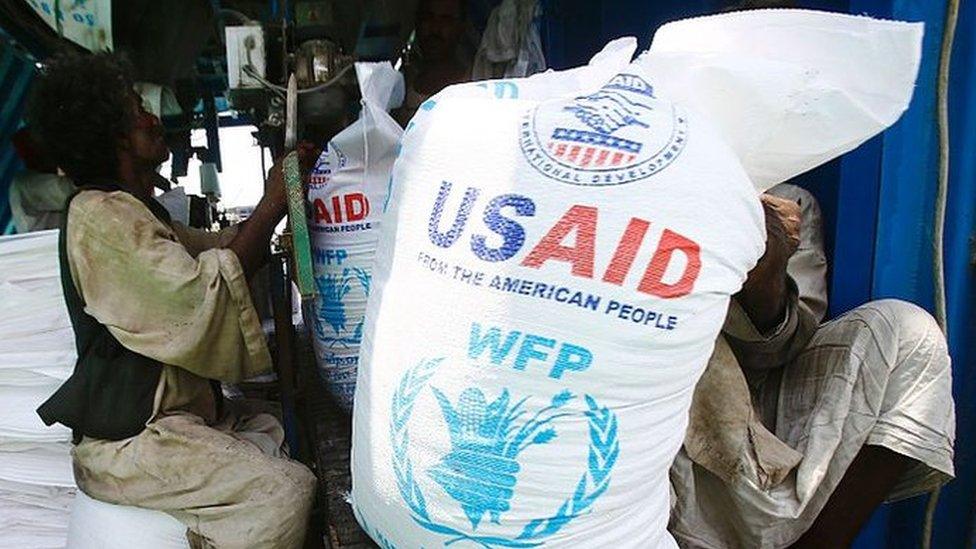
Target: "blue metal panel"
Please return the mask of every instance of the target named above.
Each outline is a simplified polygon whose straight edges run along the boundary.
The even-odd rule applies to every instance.
[[[918,303],[928,309],[932,310],[932,220],[937,168],[937,135],[935,122],[935,86],[944,14],[944,2],[895,1],[892,14],[896,19],[926,22],[921,69],[911,106],[899,122],[885,134],[882,163],[882,181],[878,203],[882,214],[879,218],[872,297],[898,297]]]
[[[715,11],[725,3],[721,0],[677,0],[653,2],[630,0],[543,0],[544,17],[542,23],[542,31],[547,62],[552,68],[561,69],[584,64],[610,40],[623,36],[637,36],[641,48],[647,48],[654,29],[668,21]]]
[[[3,87],[9,91],[11,97],[21,99],[17,102],[11,101],[4,104],[0,110],[0,135],[8,139],[20,125],[20,115],[25,97],[33,77],[34,67],[29,63],[21,60],[12,66],[8,77],[4,79]]]
[[[825,231],[834,233],[834,244],[832,268],[832,283],[829,297],[830,317],[836,316],[870,300],[875,240],[878,214],[878,193],[880,184],[882,137],[878,136],[844,157],[841,162],[841,171],[835,204],[836,217],[824,224]],[[817,196],[824,208],[828,203],[823,196]]]
[[[840,177],[837,183],[837,195],[835,205],[837,215],[831,224],[825,224],[825,232],[833,227],[835,246],[831,259],[832,267],[831,291],[829,298],[829,313],[832,318],[870,300],[872,296],[872,283],[878,213],[878,196],[881,178],[882,154],[884,134],[871,140],[842,158]],[[837,6],[831,9],[858,14],[868,14],[882,18],[890,18],[890,0],[851,0],[848,6]],[[880,524],[881,516],[887,517],[887,509],[878,512],[871,523]],[[883,531],[879,529],[875,536],[879,541],[883,540]],[[825,207],[823,197],[817,196]],[[881,546],[873,543],[868,546]]]
[[[976,26],[976,3],[963,1],[957,30],[950,85],[950,184],[945,245],[949,324],[949,342],[954,364],[954,383],[957,418],[956,472],[957,480],[945,488],[937,517],[934,547],[972,547],[972,534],[976,526],[976,506],[974,500],[976,493],[976,355],[972,347],[976,337],[976,284],[972,260],[972,240],[976,230],[976,144],[976,38],[972,31]]]
[[[923,46],[923,62],[912,106],[900,122],[885,134],[878,158],[844,159],[856,173],[845,174],[840,186],[865,184],[856,172],[869,173],[880,160],[880,173],[875,200],[866,202],[878,210],[869,298],[898,297],[932,308],[932,215],[937,176],[937,129],[935,123],[935,83],[946,2],[938,1],[854,1],[852,11],[926,22],[926,35]],[[976,201],[976,166],[971,152],[976,144],[976,80],[972,71],[974,59],[974,37],[965,30],[973,28],[974,5],[964,2],[953,63],[950,115],[952,153],[947,234],[945,241],[949,312],[950,350],[954,362],[955,398],[957,405],[957,479],[943,490],[934,527],[933,547],[966,547],[973,509],[973,494],[976,483],[974,432],[976,381],[968,342],[973,336],[973,274],[970,264],[970,239],[974,229],[973,212]],[[855,547],[916,547],[921,536],[925,497],[881,508],[863,533]],[[855,228],[866,225],[855,217],[841,216],[837,231],[863,242],[845,252],[867,258],[870,246]],[[857,283],[858,276],[866,271],[862,260],[857,273],[842,281],[835,279],[834,289],[842,288],[850,294],[841,308],[856,304],[864,293],[864,285]],[[839,266],[846,256],[839,247],[835,262]],[[856,256],[847,258],[852,264],[859,264]]]
[[[12,146],[8,144],[4,147],[0,148],[0,182],[10,181],[15,173],[20,169],[21,164],[15,154]],[[0,234],[12,234],[13,230],[13,222],[11,213],[7,203],[8,199],[8,194],[5,190],[0,198]],[[0,189],[6,189],[6,187],[0,186]]]

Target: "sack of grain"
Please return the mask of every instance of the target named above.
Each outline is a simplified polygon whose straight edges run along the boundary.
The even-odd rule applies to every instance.
[[[381,217],[386,201],[395,152],[402,130],[387,112],[389,106],[399,104],[403,97],[403,77],[388,63],[356,63],[356,69],[362,96],[362,111],[359,119],[327,142],[313,170],[309,186],[309,225],[312,241],[315,278],[319,296],[306,312],[305,318],[313,333],[313,345],[322,377],[338,404],[347,410],[351,409],[367,297],[370,291],[374,257]]]
[[[377,252],[354,409],[352,504],[362,525],[382,547],[667,547],[675,544],[666,531],[669,513],[668,469],[683,440],[693,388],[710,356],[730,299],[764,251],[765,231],[757,190],[850,148],[891,123],[908,104],[922,29],[911,25],[800,11],[761,12],[679,22],[685,45],[720,40],[724,20],[747,42],[774,21],[780,41],[765,48],[721,42],[730,51],[739,48],[738,65],[764,61],[773,74],[707,69],[728,59],[688,47],[670,49],[665,63],[653,51],[632,64],[634,39],[613,42],[586,67],[521,79],[452,86],[423,105],[403,136],[390,206]],[[789,143],[788,151],[735,140],[743,137],[728,120],[742,120],[738,110],[772,124],[775,114],[803,107],[805,120],[787,124],[778,136]],[[852,79],[826,77],[861,69],[858,45],[908,57],[896,79],[880,77],[850,89]],[[838,125],[838,142],[822,143],[821,135],[782,135],[816,122]],[[792,54],[817,48],[825,41],[848,37],[840,59]],[[728,95],[741,104],[718,102],[729,87],[753,89],[754,95]],[[902,97],[894,109],[874,109],[886,97]],[[708,89],[668,86],[662,76]],[[681,74],[680,65],[694,68],[695,74]],[[833,99],[816,102],[818,90]],[[862,113],[889,112],[885,119]]]

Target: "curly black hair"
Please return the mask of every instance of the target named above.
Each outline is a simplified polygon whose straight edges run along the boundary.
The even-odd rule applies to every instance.
[[[47,60],[34,84],[28,107],[27,121],[34,134],[60,169],[79,183],[99,179],[118,177],[118,141],[132,130],[134,116],[130,100],[134,92],[131,66],[124,57],[116,54],[104,53],[91,54],[61,53]]]

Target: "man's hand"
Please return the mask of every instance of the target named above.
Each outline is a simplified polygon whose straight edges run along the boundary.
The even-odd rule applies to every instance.
[[[761,199],[764,211],[767,236],[766,251],[755,267],[749,274],[746,284],[755,277],[759,283],[770,277],[785,274],[788,261],[797,250],[800,242],[801,212],[799,204],[790,200],[767,194],[762,194]]]
[[[781,322],[785,311],[787,294],[787,267],[789,259],[796,251],[800,242],[801,212],[800,206],[795,202],[768,194],[762,194],[761,199],[764,211],[767,236],[765,253],[754,268],[750,271],[741,291],[736,297],[758,329],[765,332],[773,328]]]
[[[267,260],[269,248],[269,242],[275,228],[287,211],[287,195],[282,168],[283,159],[278,159],[269,172],[266,193],[249,219],[244,223],[236,236],[228,246],[238,257],[245,275],[249,278]],[[319,155],[319,149],[310,143],[302,142],[297,148],[299,163],[303,184],[307,182],[308,174]]]
[[[277,159],[275,163],[269,171],[267,187],[265,195],[266,199],[276,207],[281,209],[282,215],[287,211],[287,193],[284,181],[283,166],[283,157]],[[300,170],[303,176],[303,185],[307,185],[308,175],[313,167],[321,152],[321,148],[304,140],[297,145],[296,150],[298,157]]]

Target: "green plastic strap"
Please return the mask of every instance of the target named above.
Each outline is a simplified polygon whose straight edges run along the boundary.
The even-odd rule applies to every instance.
[[[295,279],[300,294],[303,300],[312,299],[317,295],[313,272],[310,238],[308,229],[302,180],[297,154],[294,150],[286,156],[283,166],[284,179],[288,203],[289,218],[292,235],[292,250],[296,274]]]

